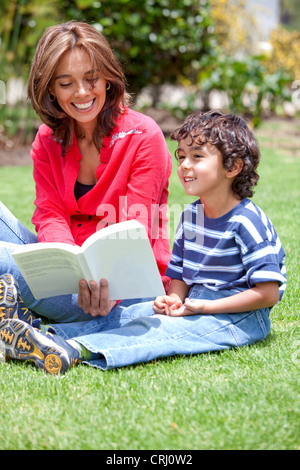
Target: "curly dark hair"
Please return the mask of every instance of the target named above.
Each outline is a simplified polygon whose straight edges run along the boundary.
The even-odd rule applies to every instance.
[[[175,131],[170,136],[172,140],[179,141],[187,138],[190,139],[190,145],[204,145],[208,143],[215,145],[222,155],[224,168],[231,169],[237,159],[241,159],[243,163],[242,171],[234,178],[232,188],[236,196],[241,199],[245,197],[252,197],[254,193],[253,188],[258,182],[259,176],[256,171],[260,158],[260,153],[259,146],[254,136],[243,119],[236,115],[230,114],[226,114],[221,111],[215,110],[207,112],[196,112],[188,116],[181,127]]]

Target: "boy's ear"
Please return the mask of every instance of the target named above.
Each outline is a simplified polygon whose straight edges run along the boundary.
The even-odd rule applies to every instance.
[[[229,178],[233,178],[237,176],[241,171],[243,168],[243,162],[241,158],[237,158],[239,159],[236,159],[232,167],[228,170],[227,171],[226,176]]]

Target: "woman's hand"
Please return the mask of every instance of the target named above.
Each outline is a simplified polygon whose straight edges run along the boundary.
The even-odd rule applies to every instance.
[[[103,279],[100,280],[100,289],[96,281],[90,281],[89,285],[83,278],[79,283],[78,304],[86,314],[90,314],[94,317],[99,316],[106,316],[116,304],[118,302],[109,300],[108,285],[107,280]]]

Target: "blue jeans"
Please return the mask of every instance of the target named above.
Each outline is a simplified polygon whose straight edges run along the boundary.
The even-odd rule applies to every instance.
[[[57,333],[67,339],[74,339],[83,345],[94,354],[92,359],[86,363],[103,370],[145,362],[162,357],[177,355],[188,355],[245,346],[264,339],[270,331],[269,308],[242,313],[211,315],[197,315],[181,317],[171,317],[163,315],[153,314],[152,301],[128,306],[118,305],[105,317],[98,317],[88,322],[53,325]],[[211,300],[232,295],[237,292],[231,291],[216,292],[199,285],[194,285],[189,292],[190,299],[204,299]]]
[[[36,300],[30,290],[12,256],[17,244],[18,245],[33,243],[38,243],[37,236],[24,226],[7,208],[1,201],[0,204],[0,274],[11,273],[18,281],[24,305],[38,315],[59,322],[76,322],[91,320],[93,317],[85,313],[78,305],[78,295],[76,294],[59,296]],[[135,299],[130,302],[125,302],[126,305],[140,301],[140,299]]]

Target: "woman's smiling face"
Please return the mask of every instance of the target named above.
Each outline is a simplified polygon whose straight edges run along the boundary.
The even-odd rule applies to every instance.
[[[101,76],[100,71],[93,66],[89,55],[83,50],[76,48],[71,51],[63,55],[57,66],[49,89],[55,96],[59,104],[63,111],[78,122],[80,125],[96,123],[97,117],[104,105],[106,98],[106,80]]]

